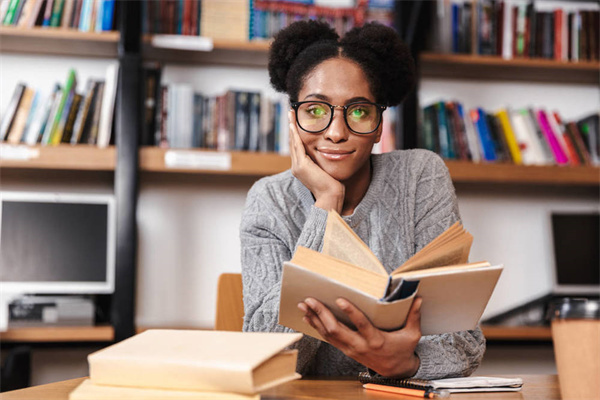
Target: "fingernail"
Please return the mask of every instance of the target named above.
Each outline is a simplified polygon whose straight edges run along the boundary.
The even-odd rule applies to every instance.
[[[336,303],[341,309],[344,309],[348,307],[348,302],[343,299],[338,299],[337,298]]]
[[[297,307],[303,312],[306,313],[308,310],[305,304],[303,303],[298,303]]]
[[[306,316],[302,318],[302,321],[307,324],[309,324],[308,316],[307,318]]]
[[[314,300],[310,298],[306,298],[304,302],[310,307],[312,308],[316,306],[316,304]]]

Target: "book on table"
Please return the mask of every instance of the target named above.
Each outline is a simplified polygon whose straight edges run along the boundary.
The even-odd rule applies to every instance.
[[[389,274],[381,263],[369,248],[335,211],[329,211],[322,252],[318,252],[299,245],[291,261],[283,263],[279,316],[279,324],[319,339],[324,340],[318,332],[302,320],[304,313],[297,308],[297,304],[309,297],[315,298],[327,306],[340,321],[353,328],[351,321],[335,304],[336,298],[345,298],[361,310],[377,328],[388,331],[400,329],[404,325],[411,305],[416,296],[422,297],[421,316],[421,327],[422,335],[440,334],[473,329],[477,326],[501,273],[503,266],[482,262],[469,263],[468,259],[473,237],[457,222]]]
[[[70,400],[135,398],[180,399],[258,399],[258,392],[301,377],[296,372],[297,350],[284,350],[301,338],[301,334],[275,333],[253,333],[191,330],[157,330],[149,330],[89,355],[88,358],[90,377],[71,393]]]

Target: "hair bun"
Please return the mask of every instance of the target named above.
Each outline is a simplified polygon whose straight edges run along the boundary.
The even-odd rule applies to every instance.
[[[307,21],[299,21],[290,25],[278,33],[270,47],[268,69],[272,86],[278,91],[283,92],[287,92],[286,81],[287,75],[293,63],[301,52],[310,46],[321,41],[337,41],[339,37],[335,30],[326,23],[312,20]]]
[[[341,39],[341,43],[347,53],[351,53],[353,59],[360,60],[361,64],[372,66],[367,71],[377,71],[381,84],[380,88],[374,88],[377,92],[381,91],[385,98],[388,106],[395,105],[400,103],[416,82],[416,74],[414,62],[408,47],[393,29],[379,23],[374,22],[365,24],[362,28],[353,28]]]

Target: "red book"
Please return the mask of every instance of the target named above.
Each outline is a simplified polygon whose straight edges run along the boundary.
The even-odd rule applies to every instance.
[[[191,20],[192,4],[192,0],[184,0],[184,4],[182,22],[182,34],[185,35],[191,35]]]
[[[503,50],[503,43],[504,37],[503,39],[504,33],[503,35],[504,27],[504,9],[505,5],[504,1],[501,1],[496,11],[497,12],[496,33],[496,55],[502,56]]]
[[[563,9],[556,9],[554,12],[554,32],[555,30],[554,37],[554,60],[562,60],[562,45],[563,47],[562,38],[562,30],[564,29],[563,24]]]
[[[567,156],[571,165],[581,165],[581,163],[574,144],[571,139],[567,133],[563,124],[560,117],[557,112],[552,112],[555,118],[559,125],[561,131],[558,133],[562,136],[567,148]]]
[[[190,35],[197,36],[199,35],[198,28],[198,16],[199,0],[192,0],[191,3],[191,8]]]
[[[518,7],[513,5],[512,10],[512,32],[513,30],[512,39],[512,44],[513,52],[512,50],[513,58],[515,58],[518,56],[517,40],[518,34],[517,29],[518,23],[517,25],[518,15]]]
[[[575,146],[582,164],[587,165],[591,165],[591,158],[587,149],[584,142],[578,127],[575,122],[569,122],[566,127],[566,131],[569,135]]]

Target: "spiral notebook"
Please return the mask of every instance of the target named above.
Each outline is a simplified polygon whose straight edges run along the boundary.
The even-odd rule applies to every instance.
[[[424,390],[446,390],[452,393],[469,392],[487,392],[510,391],[517,391],[521,390],[523,383],[522,378],[507,378],[478,376],[459,378],[453,378],[433,380],[427,380],[408,378],[410,379],[399,379],[389,378],[373,375],[367,372],[361,372],[359,375],[359,381],[364,384],[369,383],[392,386]]]

